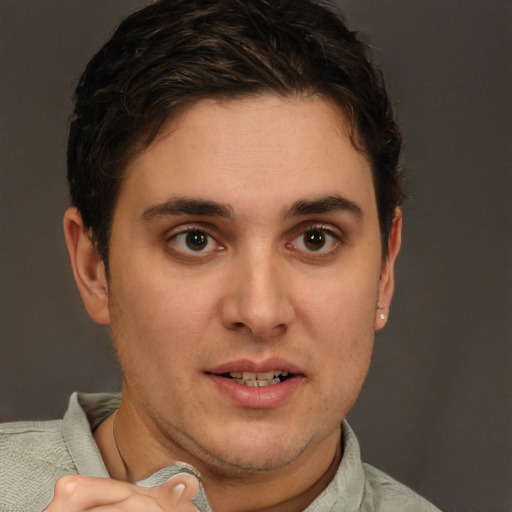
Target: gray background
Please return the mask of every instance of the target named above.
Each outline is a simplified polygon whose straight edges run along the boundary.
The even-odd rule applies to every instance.
[[[374,47],[375,59],[382,64],[406,137],[406,165],[410,198],[405,208],[404,248],[398,262],[397,291],[388,328],[377,336],[373,365],[362,395],[349,418],[362,443],[363,458],[418,490],[446,511],[512,511],[511,318],[512,307],[511,180],[511,3],[506,0],[471,1],[409,0],[339,0],[350,26],[361,31]],[[145,2],[141,0],[0,0],[1,73],[0,88],[0,242],[0,420],[60,417],[72,390],[99,391],[119,389],[119,377],[106,329],[93,325],[83,310],[71,276],[61,230],[61,215],[67,204],[65,180],[65,151],[71,92],[85,63],[107,38],[122,17]]]

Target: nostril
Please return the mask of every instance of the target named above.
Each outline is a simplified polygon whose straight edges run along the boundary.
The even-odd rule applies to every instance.
[[[247,325],[242,322],[234,322],[225,326],[230,330],[240,332],[242,333],[253,334],[251,330]]]

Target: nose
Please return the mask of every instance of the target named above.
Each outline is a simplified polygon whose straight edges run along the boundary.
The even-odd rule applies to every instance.
[[[250,334],[259,339],[264,340],[274,338],[285,333],[294,317],[294,310],[289,295],[289,289],[286,274],[281,265],[270,256],[261,254],[250,258],[245,258],[238,262],[236,266],[232,267],[228,280],[227,292],[222,303],[222,320],[226,328]]]

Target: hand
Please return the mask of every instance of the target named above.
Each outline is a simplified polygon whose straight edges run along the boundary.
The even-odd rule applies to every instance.
[[[193,475],[186,473],[180,473],[170,478],[161,486],[151,489],[142,488],[136,485],[107,478],[88,477],[77,475],[64,476],[56,482],[54,497],[44,512],[84,512],[88,511],[107,512],[199,512],[191,501],[199,489],[199,482]]]

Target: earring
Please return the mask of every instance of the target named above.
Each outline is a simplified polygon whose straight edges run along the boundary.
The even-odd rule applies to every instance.
[[[385,320],[386,319],[386,315],[383,313],[381,313],[380,312],[379,317],[381,320]]]

